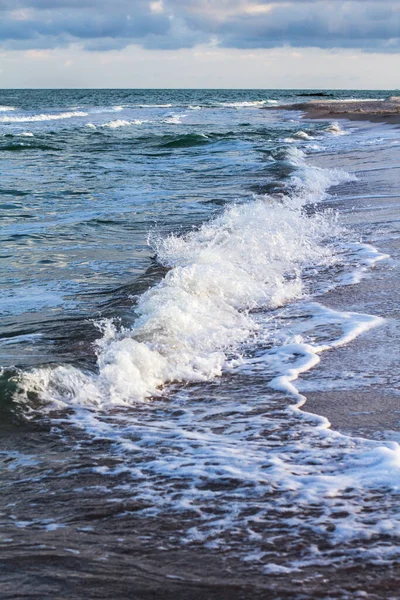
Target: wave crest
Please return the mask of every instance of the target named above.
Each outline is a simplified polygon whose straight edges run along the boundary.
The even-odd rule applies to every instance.
[[[24,389],[33,389],[44,399],[52,403],[98,405],[130,403],[157,395],[164,384],[175,381],[202,381],[220,375],[227,358],[258,327],[250,314],[254,308],[274,308],[301,296],[303,292],[301,269],[311,264],[329,264],[333,258],[324,240],[336,230],[333,218],[323,214],[306,215],[302,209],[305,203],[321,199],[330,185],[350,178],[346,173],[306,166],[301,151],[293,148],[288,150],[288,158],[296,171],[288,180],[287,195],[276,200],[266,195],[245,204],[230,206],[219,216],[193,232],[180,237],[174,235],[154,241],[160,262],[170,269],[162,282],[142,295],[135,309],[138,318],[130,330],[118,330],[110,321],[103,325],[103,337],[98,344],[98,375],[88,375],[73,367],[64,366],[53,369],[39,369],[25,376]]]

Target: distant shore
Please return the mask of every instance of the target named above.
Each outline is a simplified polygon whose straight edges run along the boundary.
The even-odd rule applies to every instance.
[[[361,121],[380,122],[395,125],[400,124],[400,97],[395,96],[382,100],[375,101],[365,100],[350,101],[330,100],[312,100],[307,102],[288,105],[282,105],[273,107],[274,109],[297,110],[301,110],[305,112],[305,117],[315,119],[345,119]]]
[[[305,117],[311,119],[330,119],[332,120],[345,119],[353,121],[367,121],[375,123],[384,123],[392,125],[400,125],[400,114],[391,114],[373,113],[375,112],[367,113],[345,112],[321,112],[309,109],[305,111]]]

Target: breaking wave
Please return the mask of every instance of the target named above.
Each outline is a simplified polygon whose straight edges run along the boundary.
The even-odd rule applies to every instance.
[[[220,375],[228,357],[257,329],[251,310],[275,308],[303,295],[302,269],[311,264],[331,264],[332,254],[325,241],[336,230],[333,218],[326,214],[305,215],[304,204],[321,200],[330,186],[350,178],[347,173],[307,166],[300,150],[290,148],[287,155],[294,171],[287,181],[287,193],[274,200],[271,196],[258,197],[250,203],[230,206],[220,215],[195,231],[180,237],[174,235],[154,241],[159,261],[169,270],[163,281],[140,297],[134,311],[138,316],[131,329],[119,329],[110,321],[102,323],[103,336],[97,345],[98,374],[89,374],[71,366],[37,369],[25,376],[23,387],[35,391],[46,401],[63,405],[105,406],[111,404],[128,404],[162,393],[163,386],[169,382],[204,381]]]
[[[140,125],[147,121],[139,120],[135,120],[131,121],[125,120],[115,120],[104,124],[103,127],[107,127],[113,129],[124,127],[132,125]]]
[[[48,121],[57,120],[68,119],[76,117],[84,117],[88,116],[88,113],[80,111],[72,111],[68,112],[49,114],[42,114],[18,116],[6,116],[0,117],[0,123],[12,123],[35,122]]]

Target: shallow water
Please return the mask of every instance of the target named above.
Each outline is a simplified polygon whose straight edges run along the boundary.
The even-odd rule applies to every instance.
[[[374,580],[353,586],[366,564],[377,574],[395,568],[400,555],[398,507],[400,452],[394,433],[393,415],[387,418],[392,434],[368,435],[349,425],[346,435],[332,431],[326,418],[304,412],[305,394],[380,388],[392,372],[383,357],[378,374],[375,352],[361,354],[366,362],[358,372],[349,365],[364,340],[384,340],[388,325],[395,336],[397,316],[373,296],[374,282],[389,277],[398,261],[396,250],[399,138],[397,129],[377,125],[304,121],[298,112],[273,110],[274,102],[299,100],[301,92],[263,91],[7,91],[1,97],[0,148],[3,157],[2,212],[1,378],[1,472],[4,503],[0,553],[9,574],[1,580],[7,598],[18,580],[23,598],[34,585],[39,597],[103,596],[105,588],[116,597],[152,597],[161,591],[173,597],[247,597],[268,591],[272,597],[293,597],[299,580],[305,594],[326,597],[320,579],[327,576],[337,597],[365,589],[372,595]],[[332,92],[334,97],[384,97],[391,92]]]

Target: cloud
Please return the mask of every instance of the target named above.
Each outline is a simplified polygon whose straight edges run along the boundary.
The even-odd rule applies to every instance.
[[[372,52],[398,52],[400,48],[400,0],[394,0],[247,0],[112,0],[11,0],[0,0],[0,47],[7,49],[39,49],[64,47],[77,42],[90,51],[105,51],[123,48],[133,43],[148,49],[171,49],[188,48],[212,42],[227,48],[257,49],[279,47],[356,48]]]

